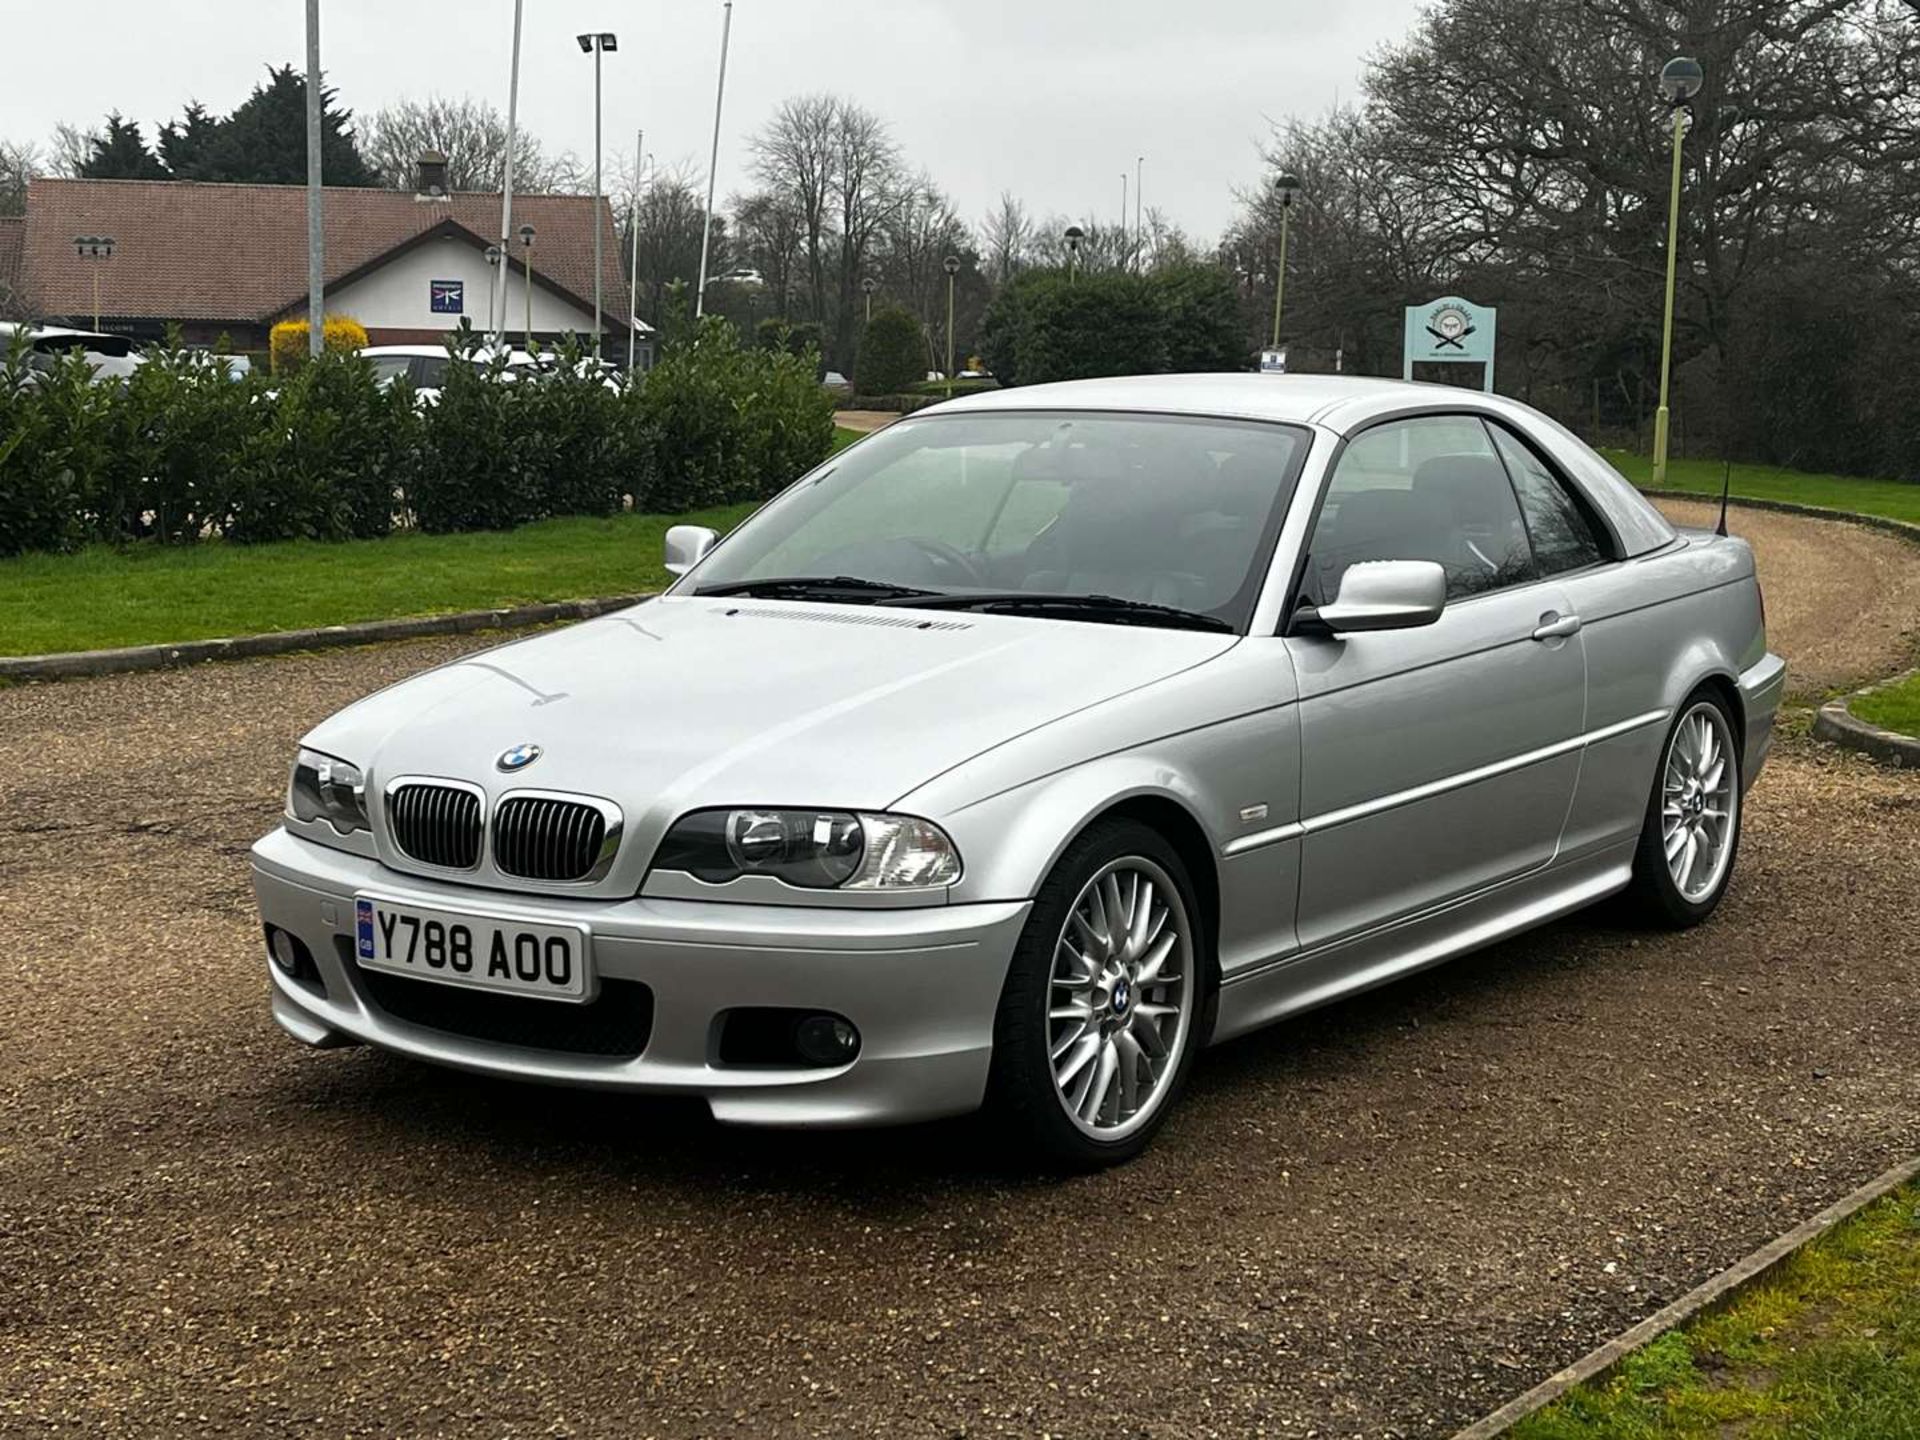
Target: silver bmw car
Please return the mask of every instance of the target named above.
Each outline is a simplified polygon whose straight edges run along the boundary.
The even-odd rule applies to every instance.
[[[1484,945],[1621,891],[1649,923],[1691,926],[1715,910],[1736,860],[1743,798],[1767,751],[1785,667],[1768,649],[1752,554],[1741,540],[1673,528],[1589,447],[1523,404],[1456,389],[1332,376],[1129,377],[961,398],[891,426],[802,478],[727,537],[681,526],[667,536],[672,590],[626,611],[459,660],[362,700],[312,730],[294,758],[285,821],[252,851],[275,1018],[314,1047],[364,1042],[432,1062],[531,1080],[700,1096],[721,1122],[840,1127],[987,1110],[1049,1163],[1098,1166],[1137,1154],[1167,1116],[1201,1047]]]

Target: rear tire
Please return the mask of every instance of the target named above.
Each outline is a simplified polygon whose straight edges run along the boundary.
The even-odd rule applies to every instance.
[[[997,1014],[986,1110],[991,1121],[1013,1131],[1043,1164],[1087,1170],[1122,1163],[1144,1151],[1182,1091],[1204,1031],[1210,979],[1206,936],[1191,880],[1177,852],[1158,832],[1137,821],[1118,819],[1096,823],[1072,843],[1043,884],[1017,944]]]
[[[1623,898],[1635,919],[1664,928],[1681,929],[1700,924],[1712,914],[1725,893],[1737,859],[1743,798],[1740,749],[1730,708],[1716,689],[1702,686],[1683,703],[1662,748],[1635,857],[1633,878]]]

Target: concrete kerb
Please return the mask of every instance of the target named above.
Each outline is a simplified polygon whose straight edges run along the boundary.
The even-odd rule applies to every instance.
[[[552,602],[423,617],[382,620],[246,636],[36,656],[0,657],[0,680],[11,681],[66,679],[170,668],[218,660],[230,660],[420,638],[532,627],[564,621],[589,619],[651,598],[647,593],[590,599]]]
[[[1876,726],[1852,714],[1849,707],[1855,700],[1920,676],[1920,668],[1890,678],[1823,705],[1816,712],[1812,732],[1816,737],[1844,747],[1860,751],[1895,767],[1920,769],[1920,739]]]
[[[1832,1205],[1746,1257],[1640,1323],[1453,1436],[1451,1440],[1497,1440],[1521,1420],[1546,1407],[1580,1385],[1606,1377],[1630,1355],[1655,1338],[1699,1316],[1725,1306],[1769,1275],[1796,1251],[1860,1211],[1920,1175],[1919,1157],[1898,1164]]]

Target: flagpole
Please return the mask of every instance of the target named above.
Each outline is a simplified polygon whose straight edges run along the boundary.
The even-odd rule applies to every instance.
[[[503,264],[493,267],[494,290],[490,294],[488,323],[495,337],[504,343],[509,288],[502,276],[505,260],[511,253],[512,205],[515,150],[517,143],[517,96],[520,66],[522,24],[524,0],[515,0],[505,155],[503,165],[503,185],[500,242]]]
[[[634,186],[630,199],[630,213],[628,242],[630,251],[630,284],[627,321],[629,332],[628,373],[632,374],[636,368],[637,328],[638,219],[640,207],[641,191],[645,176],[644,129],[637,131]]]
[[[696,318],[703,316],[707,284],[721,126],[733,0],[725,0],[723,30],[709,171],[709,181],[700,261],[695,313]]]
[[[306,90],[305,101],[307,172],[309,356],[319,358],[324,348],[324,206],[322,160],[323,95],[320,57],[319,0],[306,0]],[[95,266],[96,326],[98,331],[98,270]]]

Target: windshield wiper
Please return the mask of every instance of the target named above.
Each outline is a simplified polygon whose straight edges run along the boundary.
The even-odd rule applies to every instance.
[[[877,603],[912,608],[973,610],[994,612],[1052,614],[1105,623],[1157,626],[1232,633],[1233,626],[1215,617],[1175,607],[1102,594],[1078,595],[1018,591],[965,594],[944,593],[925,598],[906,597],[883,600]]]
[[[782,577],[721,583],[697,587],[693,593],[703,596],[825,597],[830,596],[854,597],[871,602],[895,599],[904,600],[943,596],[947,593],[844,575],[825,577]]]

